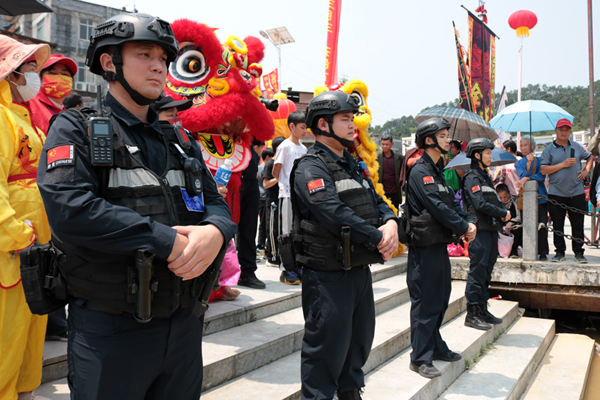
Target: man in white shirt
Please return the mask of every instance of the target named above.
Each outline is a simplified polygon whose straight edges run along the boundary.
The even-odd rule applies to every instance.
[[[289,138],[282,142],[278,148],[274,159],[273,176],[278,180],[279,192],[279,214],[280,218],[279,229],[279,235],[290,234],[292,229],[292,208],[290,200],[290,188],[289,179],[295,160],[307,153],[307,149],[299,141],[305,137],[307,131],[307,127],[305,121],[305,113],[302,111],[295,111],[288,116],[288,124],[291,134]],[[284,265],[280,265],[281,272],[280,281],[287,284],[294,285],[301,283],[301,279],[295,272],[287,271]]]

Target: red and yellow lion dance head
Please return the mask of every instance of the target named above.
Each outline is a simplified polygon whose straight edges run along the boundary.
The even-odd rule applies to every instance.
[[[204,161],[213,172],[227,159],[231,159],[233,174],[229,185],[228,202],[231,208],[234,222],[239,219],[239,191],[241,171],[246,168],[251,158],[250,147],[253,137],[261,141],[267,141],[272,138],[274,131],[274,124],[270,114],[260,100],[261,91],[258,79],[262,73],[262,67],[258,64],[264,56],[264,45],[258,38],[250,36],[242,40],[234,36],[229,36],[225,43],[221,43],[215,34],[216,29],[200,23],[186,19],[181,19],[173,22],[171,26],[179,45],[178,55],[169,68],[166,91],[175,99],[193,99],[193,107],[180,114],[183,126],[195,134],[202,149]]]

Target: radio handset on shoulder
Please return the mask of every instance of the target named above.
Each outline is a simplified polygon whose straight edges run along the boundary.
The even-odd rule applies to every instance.
[[[97,106],[98,116],[92,117],[88,120],[88,133],[90,144],[90,154],[93,167],[94,166],[98,166],[109,167],[113,165],[113,148],[112,144],[113,134],[112,126],[110,118],[104,116],[102,105],[102,88],[101,84],[97,84]]]

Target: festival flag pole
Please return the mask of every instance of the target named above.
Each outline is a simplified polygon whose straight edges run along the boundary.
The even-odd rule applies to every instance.
[[[521,101],[522,79],[522,67],[523,45],[524,38],[529,36],[529,30],[533,28],[537,23],[537,17],[533,12],[526,10],[520,10],[511,14],[508,21],[511,28],[515,29],[518,37],[521,39],[521,46],[519,52],[519,70],[518,93],[518,101]],[[521,132],[517,132],[517,147],[520,151],[520,136]]]

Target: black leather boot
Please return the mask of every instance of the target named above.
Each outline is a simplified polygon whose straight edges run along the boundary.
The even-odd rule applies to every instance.
[[[482,314],[481,316],[481,311],[478,304],[472,305],[467,305],[467,315],[465,321],[465,326],[466,326],[481,330],[488,330],[492,328],[492,326],[484,320]]]
[[[338,400],[362,400],[361,394],[361,390],[360,388],[357,388],[353,389],[339,389],[337,392]]]
[[[488,311],[488,302],[484,302],[479,304],[480,311],[480,315],[482,316],[485,321],[485,322],[496,325],[502,323],[502,319],[496,317]]]

